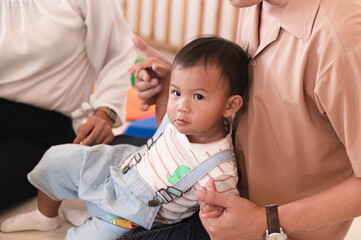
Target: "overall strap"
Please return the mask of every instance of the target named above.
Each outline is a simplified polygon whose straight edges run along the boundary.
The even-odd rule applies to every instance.
[[[162,188],[156,192],[157,194],[153,199],[149,201],[149,206],[158,206],[159,204],[171,202],[175,197],[180,197],[186,192],[198,181],[203,177],[210,171],[218,165],[230,161],[235,161],[235,156],[233,150],[224,150],[212,156],[195,167],[180,179],[172,186],[168,186],[167,189]]]
[[[169,122],[169,118],[168,117],[166,113],[159,127],[153,136],[147,140],[147,142],[144,146],[140,148],[132,158],[132,159],[129,164],[124,167],[122,172],[125,173],[127,173],[131,167],[135,166],[136,164],[140,162],[143,156],[146,152],[157,140],[163,133],[163,131],[165,127]]]
[[[152,137],[148,139],[146,144],[139,152],[141,155],[142,157],[146,151],[152,146],[163,133],[163,131],[165,127],[169,122],[169,119],[167,113],[162,120],[162,121],[159,127],[156,131],[155,133]]]

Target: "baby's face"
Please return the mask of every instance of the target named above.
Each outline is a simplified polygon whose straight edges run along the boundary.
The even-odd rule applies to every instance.
[[[223,114],[227,105],[228,97],[226,94],[226,86],[224,86],[224,81],[221,77],[220,70],[212,66],[196,66],[177,70],[176,67],[172,70],[167,111],[170,122],[176,127],[178,131],[186,135],[190,142],[199,143],[205,143],[218,140],[226,136]]]

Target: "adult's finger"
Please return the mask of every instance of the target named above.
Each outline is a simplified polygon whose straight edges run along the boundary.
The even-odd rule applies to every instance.
[[[209,191],[216,192],[217,190],[215,185],[214,180],[213,178],[209,178],[208,183],[208,185]]]
[[[141,38],[137,35],[133,35],[132,40],[135,46],[141,51],[148,57],[154,57],[159,59],[165,62],[170,65],[171,65],[170,61],[156,50],[151,47]]]
[[[227,208],[232,206],[235,199],[233,199],[238,197],[236,197],[231,195],[227,195],[220,193],[212,191],[208,191],[198,190],[195,194],[199,201],[202,201],[208,204],[212,204],[217,205],[222,207]]]
[[[85,145],[92,146],[92,145],[104,143],[105,139],[107,139],[109,136],[111,139],[111,141],[114,137],[114,135],[111,128],[108,123],[99,117],[95,118],[92,119],[94,120],[95,119],[94,126],[90,133],[83,141],[84,146]]]
[[[202,211],[202,217],[205,218],[217,218],[221,216],[224,211],[224,208],[220,207],[212,209],[209,209],[211,210],[206,209]],[[209,206],[215,206],[213,205],[206,205]]]
[[[161,91],[162,87],[162,85],[158,84],[157,85],[147,84],[141,84],[144,86],[148,86],[146,89],[145,87],[143,91],[139,90],[142,88],[138,88],[140,86],[138,85],[137,84],[138,91],[138,97],[143,100],[150,100],[151,97],[152,98]],[[146,103],[150,104],[149,103],[150,101]]]
[[[87,123],[80,125],[78,129],[78,133],[76,137],[73,142],[75,144],[84,144],[83,140],[86,138],[91,131],[93,127],[93,124],[91,123]]]
[[[139,110],[140,109],[144,111],[147,111],[149,109],[150,105],[148,102],[144,101],[142,101],[139,106]]]
[[[130,74],[134,74],[135,77],[146,81],[145,77],[149,78],[153,77],[164,78],[168,76],[170,72],[170,65],[159,59],[152,57],[151,57],[147,59],[136,63],[131,66],[128,70],[129,75]]]

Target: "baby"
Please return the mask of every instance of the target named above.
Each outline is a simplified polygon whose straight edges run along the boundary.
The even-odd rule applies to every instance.
[[[58,211],[61,201],[65,199],[80,198],[86,203],[91,217],[82,225],[68,230],[67,239],[116,239],[138,224],[149,230],[155,224],[172,224],[190,216],[199,210],[199,204],[195,196],[195,191],[203,187],[209,189],[208,181],[214,182],[217,191],[227,194],[238,195],[237,185],[238,177],[231,136],[231,118],[241,107],[248,88],[248,78],[247,74],[248,56],[238,45],[219,37],[208,36],[193,40],[181,49],[174,59],[170,79],[166,112],[162,122],[155,135],[148,142],[147,146],[140,148],[129,145],[121,145],[115,146],[101,145],[90,147],[72,144],[56,146],[48,150],[34,170],[27,175],[29,180],[38,190],[38,209],[12,217],[4,222],[0,228],[4,232],[31,230],[49,231],[60,226]],[[141,62],[138,69],[142,68]]]

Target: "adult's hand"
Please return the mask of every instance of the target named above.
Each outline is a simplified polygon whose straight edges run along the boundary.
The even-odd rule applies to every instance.
[[[135,64],[130,68],[128,70],[129,74],[134,74],[135,78],[135,86],[138,90],[138,95],[143,101],[140,106],[140,109],[147,110],[149,106],[155,103],[156,95],[161,92],[163,85],[168,86],[166,79],[168,80],[171,67],[171,63],[162,55],[157,51],[148,45],[138,36],[134,35],[132,39],[135,46],[145,54],[149,58]]]
[[[135,64],[128,70],[130,74],[134,74],[135,78],[135,86],[138,90],[138,95],[143,101],[139,107],[143,110],[147,110],[150,105],[155,104],[156,95],[162,91],[163,87],[168,87],[167,82],[168,84],[168,80],[170,73],[170,66],[158,59],[152,57]]]
[[[169,60],[156,50],[148,45],[146,42],[137,35],[133,35],[132,40],[135,46],[141,51],[149,58],[152,57],[158,59],[163,62],[171,66],[171,62]]]
[[[72,143],[85,145],[89,146],[99,144],[105,144],[109,143],[114,139],[114,135],[112,131],[112,124],[111,120],[107,118],[106,113],[101,111],[97,111],[94,115],[89,118],[87,122],[84,123],[78,127],[78,135]]]
[[[266,229],[266,218],[265,209],[257,206],[248,200],[244,198],[224,194],[212,191],[200,190],[196,192],[196,197],[201,201],[208,204],[212,204],[220,206],[224,208],[223,213],[217,218],[208,218],[200,212],[200,218],[204,227],[212,240],[228,240],[235,239],[239,240],[262,239]]]
[[[201,213],[203,218],[208,218],[209,221],[210,219],[211,218],[218,218],[223,213],[224,209],[223,207],[212,204],[206,203],[202,201],[199,201],[200,209],[200,213]],[[208,183],[208,191],[205,187],[201,187],[202,190],[206,191],[217,192],[217,190],[213,178],[209,178]]]

